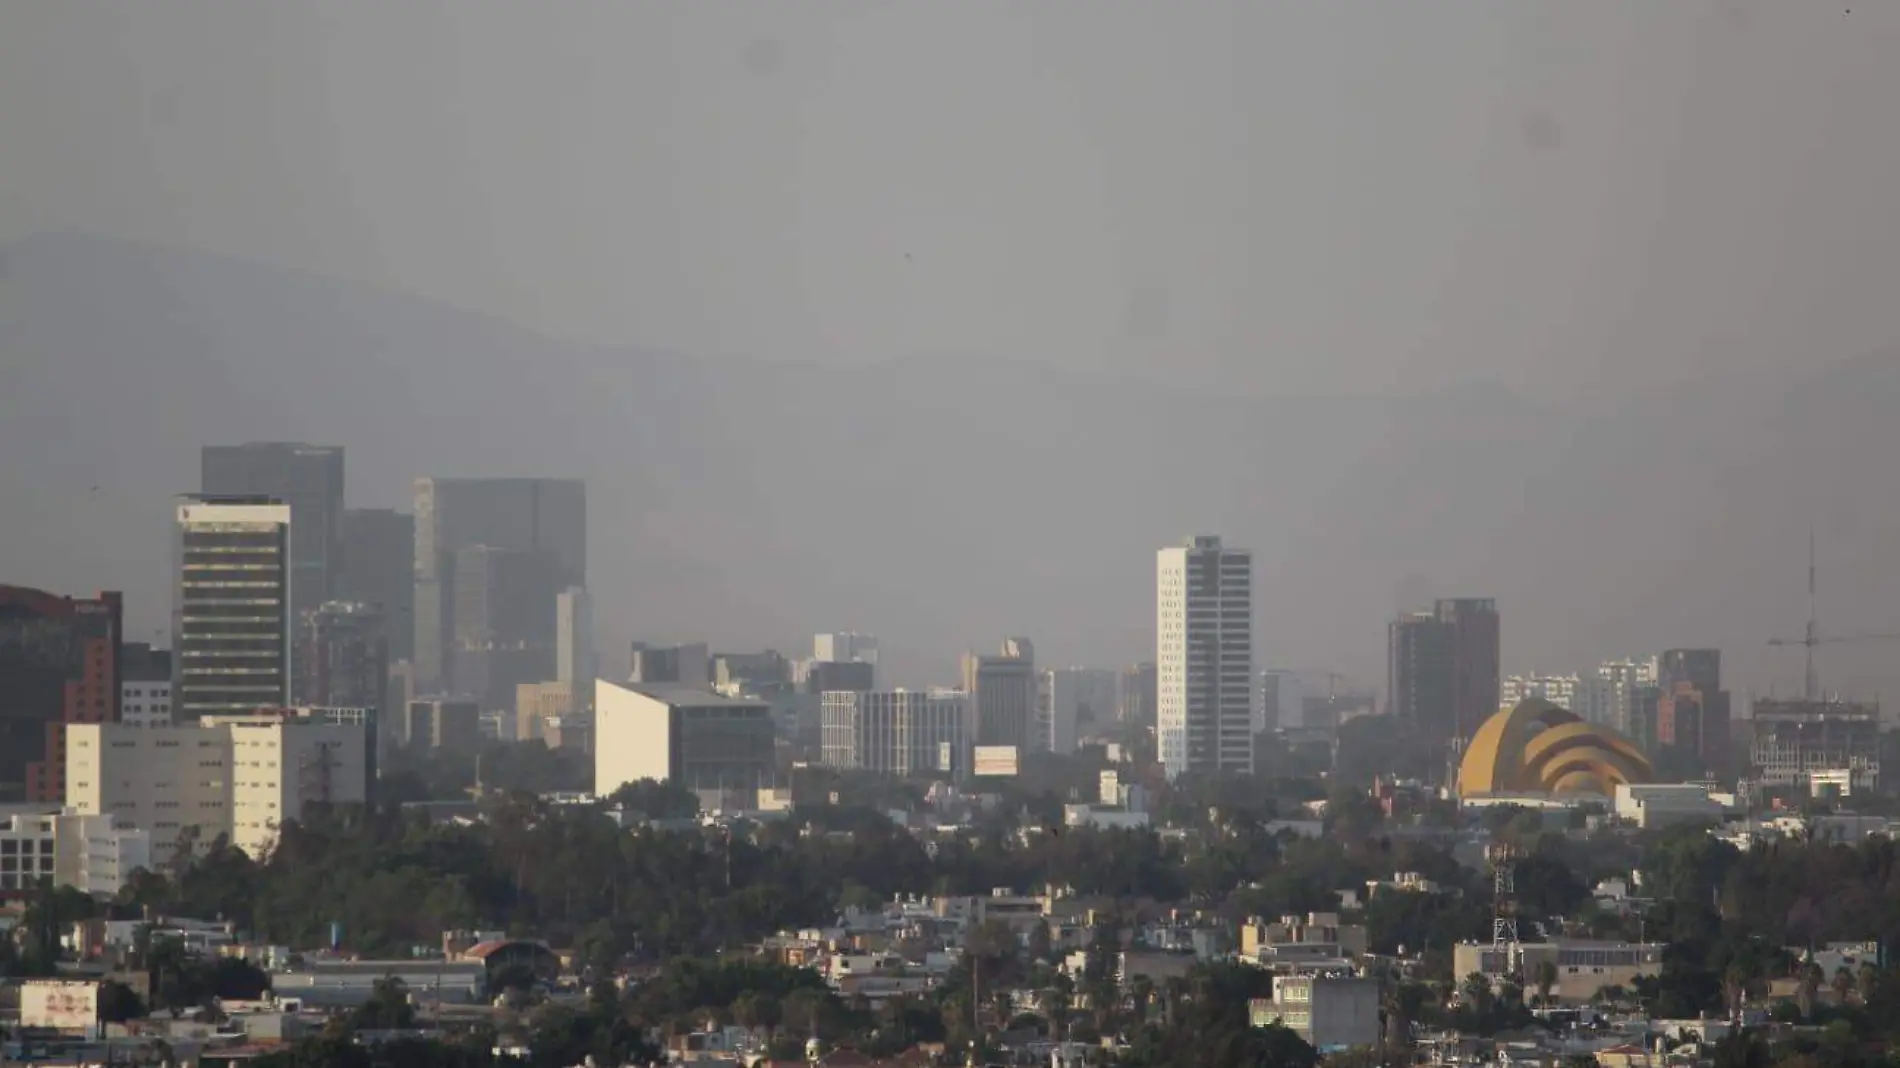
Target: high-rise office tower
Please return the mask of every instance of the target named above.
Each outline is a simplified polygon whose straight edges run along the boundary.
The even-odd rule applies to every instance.
[[[485,712],[511,707],[518,684],[553,679],[557,664],[557,607],[560,589],[558,564],[549,553],[477,546],[456,550],[452,575],[454,630],[448,664],[457,694],[476,698]]]
[[[182,500],[176,508],[176,578],[173,617],[174,661],[173,712],[175,721],[189,724],[208,714],[250,713],[260,709],[290,706],[293,570],[289,560],[293,521],[289,504],[266,497],[194,497]]]
[[[1670,649],[1657,657],[1655,735],[1656,747],[1674,749],[1679,758],[1694,758],[1705,773],[1725,774],[1732,764],[1730,694],[1721,688],[1719,649]]]
[[[321,707],[383,709],[388,692],[388,660],[387,621],[381,606],[366,603],[333,601],[306,612],[300,621],[298,653],[294,660],[300,683],[297,689],[304,704]]]
[[[1157,557],[1157,713],[1160,757],[1170,779],[1187,773],[1252,772],[1254,755],[1252,589],[1251,551],[1224,547],[1219,537],[1202,535],[1183,546],[1161,549]]]
[[[1408,613],[1391,622],[1388,631],[1388,709],[1433,745],[1469,738],[1479,725],[1498,711],[1501,698],[1499,623],[1494,601],[1487,599],[1449,599],[1437,601],[1431,613]]]
[[[1000,655],[965,654],[962,660],[963,690],[968,695],[969,741],[973,746],[1016,746],[1020,752],[1029,750],[1036,721],[1037,683],[1031,642],[1022,638],[1006,638]]]
[[[415,586],[414,562],[415,544],[415,524],[413,515],[392,509],[349,509],[344,512],[342,528],[342,564],[336,585],[335,600],[381,606],[390,661],[407,661],[412,655],[415,629],[413,613]]]
[[[591,602],[584,587],[570,586],[559,593],[556,606],[556,643],[557,649],[555,681],[570,683],[577,694],[584,692],[590,699],[594,677],[593,616]]]
[[[425,692],[459,692],[468,687],[456,677],[452,654],[457,632],[472,629],[456,621],[455,555],[476,547],[546,555],[553,563],[554,583],[549,593],[549,616],[555,590],[586,585],[586,508],[584,483],[574,480],[531,478],[464,479],[424,478],[415,481],[415,525],[414,666],[418,690]]]
[[[344,483],[344,450],[340,447],[288,442],[260,442],[233,446],[205,446],[201,451],[201,495],[208,497],[267,497],[288,505],[293,539],[289,552],[291,570],[288,578],[292,599],[289,620],[301,620],[303,612],[335,598],[343,559]]]
[[[113,591],[87,599],[65,597],[33,588],[0,585],[0,801],[59,802],[65,798],[66,733],[73,724],[118,722],[121,708],[122,597]]]
[[[1389,713],[1432,744],[1441,744],[1453,736],[1455,719],[1452,709],[1450,653],[1451,629],[1431,613],[1406,613],[1388,625],[1388,677],[1387,696]]]
[[[1462,739],[1469,739],[1478,727],[1498,711],[1500,702],[1501,652],[1501,631],[1495,601],[1491,599],[1446,599],[1435,602],[1435,615],[1450,628],[1452,705],[1456,736]]]

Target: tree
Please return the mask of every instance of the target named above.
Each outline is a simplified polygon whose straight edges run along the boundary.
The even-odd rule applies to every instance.
[[[1052,934],[1046,921],[1039,920],[1029,933],[1027,951],[1030,961],[1038,963],[1046,963],[1052,960],[1054,954]]]
[[[1558,968],[1554,960],[1546,958],[1538,961],[1535,971],[1535,980],[1539,995],[1540,1002],[1546,1005],[1550,1003],[1552,992],[1558,984],[1560,976]]]
[[[401,1030],[410,1028],[414,1025],[416,1014],[407,984],[392,975],[374,981],[370,998],[349,1015],[350,1030]]]
[[[135,991],[125,984],[115,981],[107,981],[101,984],[98,995],[98,1010],[101,1021],[108,1023],[122,1023],[146,1016],[146,1007]]]

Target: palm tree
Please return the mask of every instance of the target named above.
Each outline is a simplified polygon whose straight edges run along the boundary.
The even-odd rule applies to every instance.
[[[1836,1005],[1847,1005],[1856,989],[1854,976],[1844,964],[1837,968],[1830,982],[1830,987]]]
[[[1799,985],[1797,989],[1797,1006],[1804,1020],[1812,1020],[1815,1008],[1815,1000],[1819,990],[1823,983],[1823,974],[1819,965],[1814,963],[1810,955],[1799,967]]]
[[[1540,1003],[1546,1004],[1550,1002],[1552,992],[1559,983],[1559,973],[1555,960],[1543,959],[1538,962],[1535,969],[1535,983],[1539,993]]]

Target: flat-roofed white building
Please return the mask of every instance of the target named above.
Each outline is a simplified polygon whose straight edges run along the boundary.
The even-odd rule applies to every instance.
[[[689,790],[728,796],[734,793],[755,793],[776,784],[776,732],[769,705],[757,699],[726,697],[705,689],[668,685],[616,684],[605,680],[595,680],[594,748],[597,796],[607,796],[627,784],[646,779],[677,784]]]
[[[145,729],[119,724],[76,724],[68,748],[68,799],[77,814],[113,816],[150,834],[152,852],[162,861],[188,836],[203,850],[221,835],[255,857],[267,852],[283,822],[301,818],[312,805],[365,803],[368,789],[368,734],[362,724],[334,722],[287,710],[261,714],[205,717],[199,724]]]
[[[31,890],[47,879],[55,886],[69,886],[95,896],[116,895],[136,868],[151,868],[150,837],[146,832],[123,825],[112,815],[83,815],[49,806],[23,806],[0,815],[0,891]]]

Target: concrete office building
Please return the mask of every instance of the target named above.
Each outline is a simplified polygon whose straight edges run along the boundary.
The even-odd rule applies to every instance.
[[[1111,670],[1073,667],[1044,671],[1039,678],[1036,732],[1032,749],[1066,755],[1074,752],[1082,735],[1101,731],[1115,721],[1118,697],[1118,674]]]
[[[1848,771],[1851,792],[1873,791],[1880,785],[1880,712],[1878,704],[1828,700],[1822,701],[1757,699],[1752,708],[1750,760],[1762,785],[1782,787],[1806,787],[1813,774],[1841,770]]]
[[[412,748],[441,749],[470,753],[479,749],[482,738],[481,726],[482,708],[476,701],[448,698],[428,698],[410,701],[405,709],[396,735],[402,745]]]
[[[58,807],[32,806],[0,815],[0,897],[37,889],[42,879],[98,897],[115,896],[136,869],[154,869],[149,833],[123,824],[113,815],[81,815]]]
[[[1380,984],[1377,979],[1348,975],[1294,974],[1274,976],[1271,997],[1250,1001],[1250,1022],[1258,1028],[1278,1024],[1298,1034],[1307,1044],[1322,1052],[1375,1047],[1380,1039]]]
[[[407,661],[413,656],[415,577],[414,573],[415,523],[413,515],[392,509],[345,509],[342,526],[342,564],[336,584],[335,600],[379,606],[386,620],[385,635],[390,662]]]
[[[635,641],[631,648],[631,670],[628,681],[638,685],[683,687],[693,689],[711,687],[710,659],[707,644],[699,643],[664,646]]]
[[[777,784],[776,733],[768,704],[753,699],[724,697],[706,689],[677,686],[620,685],[596,679],[594,728],[595,794],[604,797],[630,783],[648,779],[675,784],[706,797],[752,796]]]
[[[169,650],[155,649],[148,643],[129,643],[122,643],[119,661],[120,683],[120,722],[142,727],[164,726],[172,724],[171,691],[173,667]]]
[[[121,703],[122,598],[114,591],[89,599],[69,598],[33,588],[0,585],[0,801],[58,802],[64,798],[66,729],[73,723],[118,721]]]
[[[294,622],[307,610],[334,598],[343,560],[344,480],[344,451],[341,447],[282,442],[263,442],[232,446],[207,446],[201,450],[201,496],[208,497],[268,498],[288,506],[290,530],[289,569],[284,577],[292,594],[287,617]]]
[[[203,715],[239,713],[290,705],[292,669],[291,569],[288,565],[292,517],[289,504],[266,498],[186,498],[176,509],[177,558],[173,624],[174,652],[174,719],[192,723]]]
[[[425,692],[473,692],[459,677],[452,653],[459,634],[475,628],[455,618],[460,600],[455,589],[457,554],[479,546],[492,550],[541,555],[551,562],[548,614],[551,620],[553,591],[586,584],[586,498],[584,484],[577,480],[526,478],[470,479],[421,478],[415,482],[415,526],[414,661],[417,685]],[[553,675],[548,673],[519,681],[540,681]]]
[[[211,716],[196,725],[143,729],[120,724],[85,724],[72,727],[68,752],[69,805],[78,815],[111,816],[149,833],[156,860],[168,860],[182,839],[204,850],[221,834],[254,857],[266,855],[282,822],[301,818],[309,805],[362,804],[368,799],[367,731],[360,725],[329,722],[282,710],[268,714]]]
[[[1160,757],[1169,777],[1225,772],[1252,773],[1254,752],[1253,579],[1250,551],[1224,547],[1219,537],[1202,535],[1179,547],[1164,548],[1157,553],[1157,713]]]
[[[931,773],[960,776],[970,768],[969,715],[963,695],[899,690],[866,692],[825,692],[821,715],[821,761],[825,766],[900,775]]]
[[[970,723],[966,729],[972,746],[1015,746],[1020,753],[1031,750],[1037,718],[1037,682],[1032,645],[1026,638],[1005,638],[999,655],[965,654],[961,662],[963,690],[968,696]]]
[[[591,697],[591,683],[595,676],[593,635],[594,627],[593,607],[585,589],[578,586],[571,586],[559,592],[556,603],[556,681],[568,683],[573,692]]]

